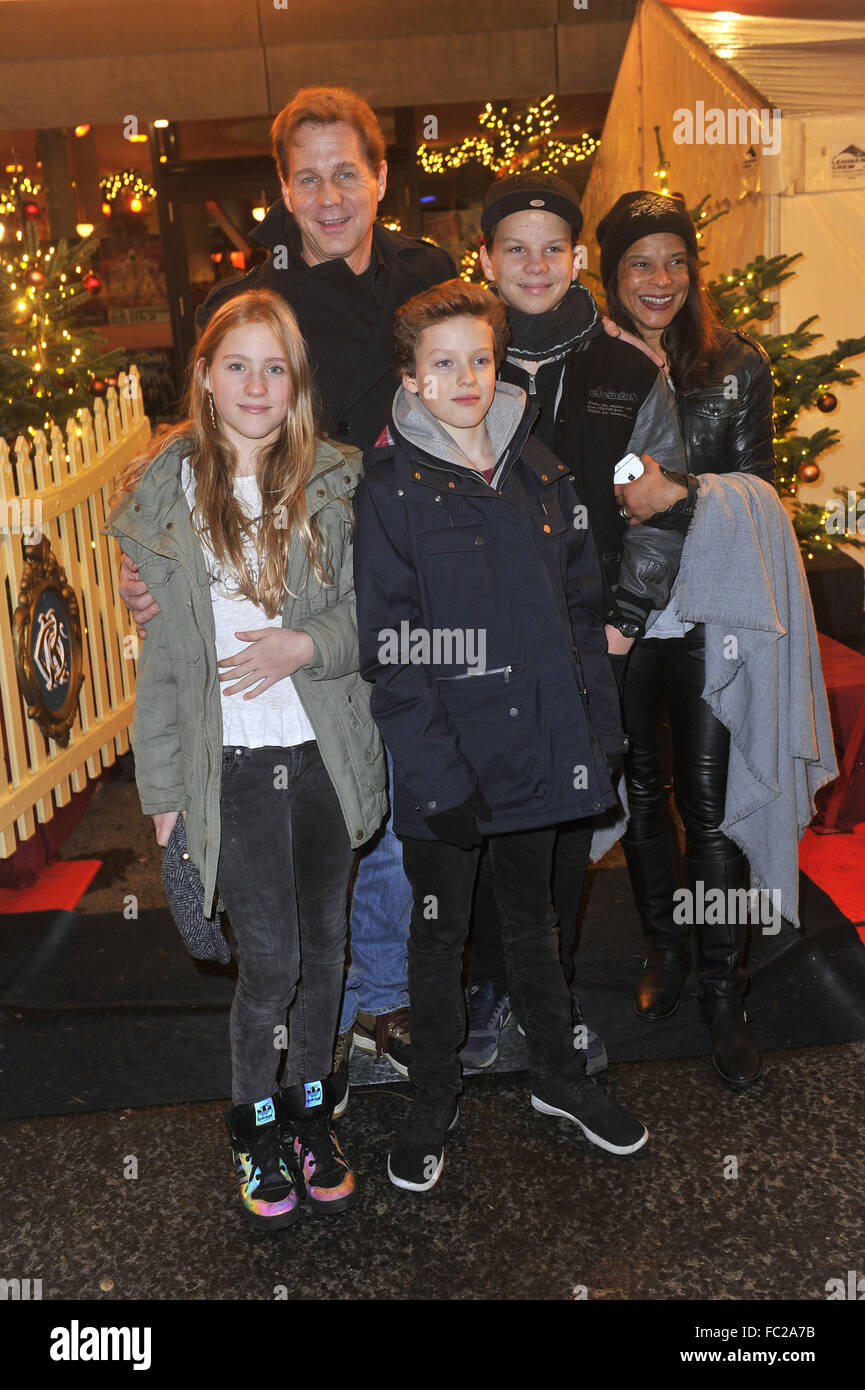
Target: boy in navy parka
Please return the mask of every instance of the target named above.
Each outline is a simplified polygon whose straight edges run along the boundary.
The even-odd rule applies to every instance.
[[[492,293],[455,279],[410,300],[396,315],[397,365],[402,377],[389,430],[365,458],[366,475],[356,496],[355,576],[362,674],[374,684],[372,710],[394,762],[394,828],[403,840],[404,864],[414,895],[409,952],[415,1103],[389,1154],[389,1176],[397,1186],[421,1192],[433,1186],[442,1170],[445,1133],[457,1123],[465,1017],[460,971],[480,850],[488,835],[512,1001],[527,1038],[534,1108],[575,1120],[590,1140],[613,1153],[632,1153],[649,1137],[643,1125],[586,1079],[584,1056],[574,1050],[568,990],[559,963],[549,885],[556,824],[597,813],[615,802],[609,766],[625,751],[617,694],[606,653],[600,569],[590,531],[566,468],[530,432],[535,412],[521,389],[494,380],[507,338],[505,309]]]

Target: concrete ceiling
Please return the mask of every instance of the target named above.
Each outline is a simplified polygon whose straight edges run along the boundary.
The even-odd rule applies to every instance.
[[[298,87],[316,82],[351,84],[376,106],[417,105],[535,97],[548,91],[575,93],[611,90],[637,0],[609,0],[577,10],[573,0],[446,0],[427,5],[418,0],[187,0],[153,0],[130,8],[113,0],[89,0],[85,8],[60,0],[0,0],[0,130],[63,126],[85,122],[120,125],[130,113],[142,120],[164,117],[176,121],[253,117],[278,110]]]

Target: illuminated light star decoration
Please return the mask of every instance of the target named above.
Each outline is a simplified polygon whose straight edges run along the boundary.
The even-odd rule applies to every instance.
[[[110,209],[112,204],[123,198],[127,199],[127,205],[132,212],[141,212],[145,202],[157,197],[155,188],[135,170],[124,170],[101,179],[99,187],[105,203]]]
[[[584,132],[575,142],[552,138],[553,129],[560,119],[555,107],[555,97],[551,93],[541,101],[526,107],[510,107],[505,104],[494,106],[488,102],[477,117],[484,134],[466,137],[460,144],[445,151],[423,143],[418,149],[417,156],[424,173],[441,174],[475,161],[499,176],[529,170],[551,174],[570,164],[583,161],[594,153],[601,141]]]

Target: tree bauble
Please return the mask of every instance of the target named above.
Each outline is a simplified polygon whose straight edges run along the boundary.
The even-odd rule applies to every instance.
[[[818,409],[823,413],[830,413],[837,407],[837,398],[832,392],[825,392],[818,396],[815,403]]]

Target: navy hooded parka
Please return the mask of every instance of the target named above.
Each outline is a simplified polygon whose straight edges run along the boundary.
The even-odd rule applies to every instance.
[[[493,813],[481,829],[492,834],[532,829],[595,814],[615,803],[606,759],[625,752],[617,692],[606,653],[601,572],[592,536],[568,471],[530,432],[536,411],[519,388],[499,382],[490,416],[497,420],[496,467],[490,484],[460,458],[448,434],[416,397],[399,390],[386,442],[364,454],[365,475],[356,495],[355,580],[362,675],[374,684],[371,708],[394,762],[394,829],[398,835],[434,839],[424,817],[461,805],[479,786]],[[454,658],[476,653],[482,631],[484,665]],[[463,653],[459,646],[466,632],[474,636]],[[395,660],[394,633],[403,639]]]

